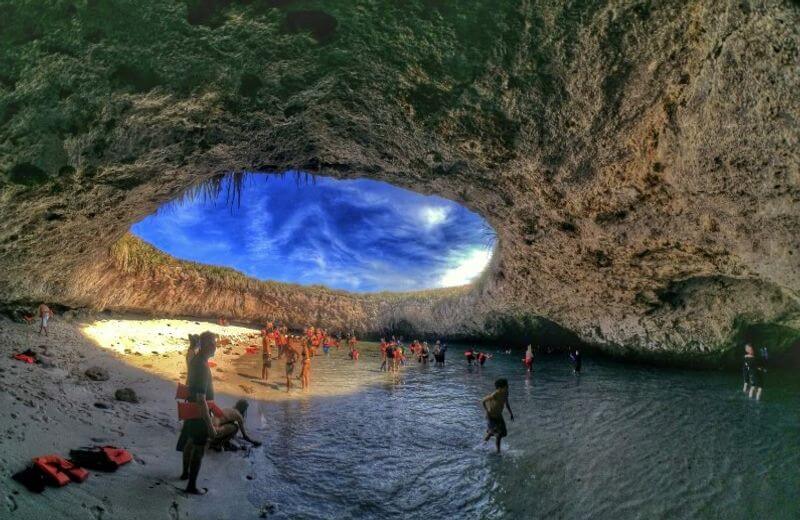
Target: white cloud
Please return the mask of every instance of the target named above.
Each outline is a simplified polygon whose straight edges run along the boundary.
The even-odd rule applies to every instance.
[[[475,280],[483,271],[489,263],[492,254],[490,250],[479,248],[474,248],[469,250],[453,253],[448,258],[447,263],[452,266],[445,271],[440,277],[438,287],[449,287],[469,284]]]
[[[429,230],[439,226],[447,221],[450,211],[448,207],[442,206],[423,206],[419,212],[419,216],[422,221],[424,227]]]

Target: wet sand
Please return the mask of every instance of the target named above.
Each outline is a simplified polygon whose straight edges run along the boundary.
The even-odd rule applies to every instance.
[[[217,403],[226,408],[242,397],[252,400],[271,401],[350,393],[370,381],[368,377],[326,382],[324,372],[312,372],[312,390],[295,389],[286,393],[283,361],[274,361],[269,383],[260,382],[261,356],[244,354],[246,345],[259,345],[258,330],[235,326],[223,327],[206,322],[183,320],[141,320],[126,318],[71,323],[57,316],[51,323],[50,337],[37,335],[37,327],[0,319],[0,403],[5,419],[0,434],[0,479],[3,483],[0,510],[2,518],[155,518],[260,518],[268,505],[248,502],[249,482],[254,478],[249,451],[220,453],[210,452],[203,463],[199,484],[211,489],[207,497],[186,497],[179,491],[180,453],[174,449],[181,423],[177,419],[174,395],[177,382],[185,378],[184,354],[188,343],[188,334],[209,330],[230,339],[232,344],[218,349],[213,370]],[[70,449],[93,444],[110,444],[132,451],[136,459],[113,474],[94,472],[86,482],[59,488],[47,488],[42,495],[32,494],[9,478],[26,466],[34,456],[53,454],[68,455]],[[29,348],[45,356],[52,366],[28,365],[10,358],[12,354]],[[114,400],[115,390],[126,387],[134,389],[141,401],[136,404]],[[108,381],[92,381],[83,374],[92,365],[108,370]],[[270,418],[248,415],[248,428],[254,437]],[[328,357],[328,363],[333,357],[347,358],[344,348]]]

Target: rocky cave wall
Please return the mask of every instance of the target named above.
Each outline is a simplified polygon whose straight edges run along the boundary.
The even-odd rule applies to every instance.
[[[87,283],[87,272],[101,279],[111,248],[134,223],[191,186],[229,171],[302,169],[339,177],[364,176],[451,198],[484,215],[497,232],[499,244],[494,266],[484,281],[460,298],[440,300],[456,318],[441,325],[429,308],[412,305],[393,312],[422,330],[482,332],[489,315],[497,323],[541,317],[604,349],[625,355],[665,354],[688,358],[726,350],[745,328],[767,322],[793,334],[800,329],[800,211],[800,5],[791,1],[578,1],[301,0],[61,1],[43,3],[19,1],[0,3],[0,297],[5,303],[42,300],[125,307],[108,287]],[[333,298],[347,302],[354,297],[337,293]]]

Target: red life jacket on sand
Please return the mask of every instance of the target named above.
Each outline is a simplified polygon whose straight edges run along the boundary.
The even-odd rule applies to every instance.
[[[46,455],[48,456],[37,457],[33,459],[34,465],[37,469],[44,473],[50,483],[60,487],[66,485],[71,481],[80,483],[86,480],[89,475],[88,471],[57,455]]]
[[[255,345],[251,345],[251,346],[246,347],[245,352],[247,354],[257,354],[259,349],[259,347]]]
[[[110,446],[105,446],[101,448],[111,463],[115,464],[119,466],[126,464],[132,461],[133,457],[127,450]]]
[[[24,354],[16,354],[12,357],[15,359],[29,364],[34,364],[36,363],[36,359],[34,357]]]

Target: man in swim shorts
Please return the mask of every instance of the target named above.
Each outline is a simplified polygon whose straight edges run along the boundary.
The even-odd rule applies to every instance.
[[[495,436],[497,452],[499,453],[501,449],[501,441],[503,437],[507,436],[507,430],[503,415],[503,409],[505,406],[508,410],[512,421],[515,419],[508,400],[508,383],[506,379],[503,378],[496,380],[495,385],[496,390],[485,397],[482,401],[482,405],[487,415],[487,431],[483,442],[490,440],[491,436]]]
[[[48,329],[48,322],[51,316],[52,316],[52,312],[49,307],[45,304],[41,303],[38,309],[38,313],[40,317],[40,325],[39,334],[41,334],[44,330],[45,336],[49,336]]]
[[[193,494],[204,494],[206,490],[197,489],[197,479],[208,441],[215,438],[217,434],[209,409],[207,401],[214,401],[213,381],[207,362],[214,355],[216,348],[216,339],[213,333],[206,331],[201,334],[199,340],[199,350],[189,363],[188,378],[189,401],[197,404],[200,408],[200,418],[184,420],[181,437],[187,440],[183,446],[183,472],[180,479],[188,479],[186,492]]]

